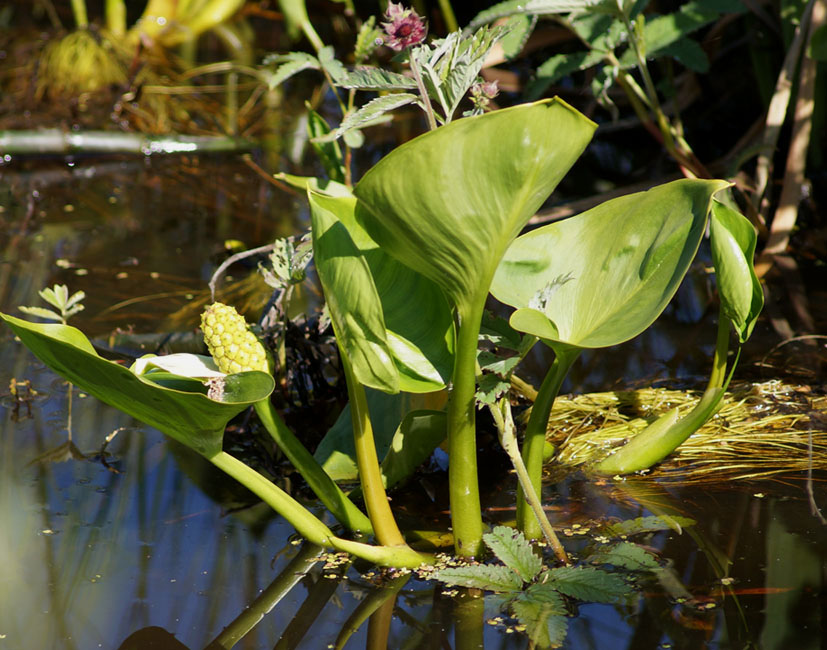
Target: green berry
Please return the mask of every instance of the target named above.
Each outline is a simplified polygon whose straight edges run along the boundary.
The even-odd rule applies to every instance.
[[[245,320],[233,307],[219,303],[212,303],[202,315],[201,324],[205,342],[220,371],[227,374],[253,370],[269,372],[267,353],[264,347],[258,339],[249,329]]]

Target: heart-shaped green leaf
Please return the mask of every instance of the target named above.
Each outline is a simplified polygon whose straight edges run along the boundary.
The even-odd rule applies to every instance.
[[[390,393],[399,392],[399,375],[393,360],[386,336],[385,323],[380,300],[367,263],[342,223],[323,201],[323,195],[308,193],[311,211],[314,259],[318,275],[323,287],[331,320],[339,347],[349,360],[358,381],[367,386]]]
[[[710,238],[712,255],[723,313],[729,318],[737,332],[741,343],[747,340],[763,307],[763,291],[754,270],[753,263],[757,237],[754,228],[744,216],[720,202],[713,201],[710,223]]]
[[[223,395],[221,401],[207,397],[207,388],[199,381],[164,372],[136,375],[125,367],[100,357],[86,337],[74,327],[56,324],[35,324],[0,313],[0,317],[9,325],[27,348],[52,370],[91,395],[151,426],[209,458],[221,452],[224,428],[229,420],[249,406],[268,397],[274,388],[274,381],[268,374],[254,371],[224,376],[223,381]]]
[[[374,240],[388,253],[441,286],[461,312],[487,295],[489,282],[505,249],[556,186],[590,141],[595,124],[557,98],[455,121],[398,147],[368,171],[353,191],[358,198],[357,217]]]
[[[427,392],[442,389],[450,376],[453,363],[453,319],[450,308],[440,288],[428,279],[385,254],[356,221],[354,214],[356,198],[333,197],[312,193],[309,197],[313,222],[316,264],[339,340],[349,356],[359,382],[389,392],[394,392],[390,368],[385,366],[384,355],[389,354],[398,373],[397,388],[407,392]]]
[[[726,181],[680,180],[642,192],[611,200],[575,217],[539,228],[516,239],[505,255],[492,283],[492,292],[498,300],[517,308],[510,322],[515,329],[538,336],[551,345],[597,348],[615,345],[638,335],[656,319],[674,294],[695,255],[703,234],[713,194],[727,186]]]

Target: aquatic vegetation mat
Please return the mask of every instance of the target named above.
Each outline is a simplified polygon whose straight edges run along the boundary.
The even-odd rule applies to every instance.
[[[827,397],[809,386],[786,384],[778,379],[761,383],[741,382],[731,386],[718,413],[678,448],[668,460],[646,473],[662,480],[705,482],[755,479],[784,474],[827,469]],[[618,445],[645,428],[648,422],[665,411],[676,407],[682,413],[692,408],[698,398],[693,392],[663,388],[647,388],[633,391],[617,391],[558,397],[549,421],[548,438],[557,448],[555,465],[569,468],[582,467],[603,458],[607,450]]]

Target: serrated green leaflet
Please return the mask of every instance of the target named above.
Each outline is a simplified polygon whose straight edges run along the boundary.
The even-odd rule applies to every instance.
[[[588,602],[603,602],[608,603],[615,602],[633,593],[634,589],[618,575],[592,567],[560,567],[550,570],[545,584],[571,597]]]
[[[683,528],[695,525],[695,520],[685,517],[668,515],[658,516],[653,515],[626,520],[609,525],[601,529],[601,534],[610,537],[617,537],[664,530],[674,530],[680,533]]]
[[[11,327],[24,344],[47,366],[89,394],[155,428],[209,458],[221,451],[224,428],[230,419],[249,406],[268,397],[274,387],[273,378],[263,372],[249,372],[225,376],[222,401],[207,398],[202,383],[179,377],[176,386],[198,388],[198,392],[173,389],[152,381],[149,376],[138,376],[119,364],[104,359],[97,354],[88,339],[77,328],[55,324],[34,324],[0,313],[1,318]],[[165,377],[172,382],[175,376]]]
[[[366,173],[353,192],[359,199],[356,215],[376,242],[396,258],[439,284],[459,307],[466,305],[481,293],[487,293],[490,278],[504,250],[555,187],[589,142],[596,125],[557,98],[459,120],[423,135],[397,148]]]
[[[537,15],[542,14],[561,14],[579,10],[583,10],[598,4],[598,0],[505,0],[477,14],[471,22],[468,28],[474,28],[501,18],[517,14]]]
[[[511,603],[511,611],[521,624],[525,626],[525,632],[537,648],[555,648],[561,646],[567,634],[568,621],[566,607],[563,597],[554,589],[546,585],[538,584],[531,586]]]
[[[611,547],[601,549],[589,556],[589,562],[594,563],[611,565],[633,571],[656,570],[661,566],[653,555],[640,546],[631,542],[622,542]]]
[[[507,567],[499,565],[481,565],[454,567],[439,570],[434,574],[434,578],[449,585],[482,589],[502,593],[520,591],[523,586],[523,580],[513,571]]]
[[[339,127],[330,133],[315,138],[315,142],[323,143],[332,141],[354,130],[377,123],[387,113],[401,107],[418,101],[418,96],[410,93],[394,93],[376,98],[346,116]]]
[[[553,346],[562,344],[582,348],[597,348],[615,345],[634,337],[651,325],[675,293],[695,254],[703,234],[713,194],[727,186],[725,181],[682,180],[656,187],[648,191],[617,198],[575,217],[534,230],[518,238],[507,251],[497,271],[491,289],[496,298],[518,309],[511,317],[511,324],[515,329],[538,336]],[[567,278],[546,295],[542,311],[530,307],[532,299],[558,278]]]
[[[491,532],[484,535],[483,539],[497,558],[516,573],[526,582],[531,582],[542,569],[542,560],[534,551],[531,545],[519,531],[503,526],[497,526]]]

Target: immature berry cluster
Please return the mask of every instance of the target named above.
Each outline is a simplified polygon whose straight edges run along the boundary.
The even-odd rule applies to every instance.
[[[266,349],[249,329],[245,320],[234,307],[219,303],[213,303],[202,313],[201,326],[207,346],[220,371],[227,374],[253,370],[268,372],[268,363]]]

